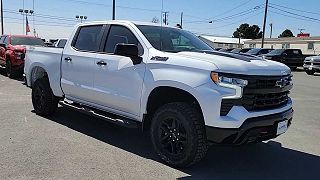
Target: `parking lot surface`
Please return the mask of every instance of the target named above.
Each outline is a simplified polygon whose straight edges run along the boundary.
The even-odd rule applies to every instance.
[[[60,107],[54,116],[47,118],[37,116],[33,111],[30,94],[31,90],[23,85],[22,81],[10,79],[0,74],[0,179],[319,179],[320,165],[320,75],[308,76],[303,71],[296,71],[294,75],[294,88],[291,94],[294,104],[295,113],[293,123],[287,133],[273,140],[256,145],[233,147],[221,147],[213,146],[209,149],[207,157],[201,162],[189,168],[183,169],[175,169],[165,165],[160,162],[153,150],[147,134],[134,129],[128,129],[105,122],[99,119]]]

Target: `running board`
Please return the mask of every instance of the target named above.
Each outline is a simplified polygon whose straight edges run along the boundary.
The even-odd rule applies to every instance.
[[[141,123],[134,120],[110,113],[93,108],[73,102],[61,101],[60,100],[59,104],[64,107],[78,111],[92,116],[97,117],[101,119],[105,120],[114,124],[115,124],[129,128],[139,128],[141,127]]]

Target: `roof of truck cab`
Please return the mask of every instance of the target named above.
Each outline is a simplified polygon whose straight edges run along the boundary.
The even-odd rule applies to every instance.
[[[155,26],[162,27],[160,26],[165,27],[177,28],[178,27],[174,27],[162,24],[147,22],[136,21],[120,20],[109,20],[107,21],[96,21],[80,23],[79,26],[86,25],[91,25],[108,24],[117,24],[117,23],[121,24],[125,23],[127,24],[142,25]]]

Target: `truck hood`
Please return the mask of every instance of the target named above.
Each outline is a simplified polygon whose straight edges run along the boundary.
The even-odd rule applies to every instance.
[[[308,57],[304,60],[309,61],[315,61],[320,62],[320,56],[311,56],[309,57]]]
[[[214,71],[237,74],[256,75],[271,75],[278,76],[290,74],[291,72],[290,68],[283,64],[273,61],[262,59],[263,58],[253,56],[236,54],[226,53],[220,53],[214,52],[211,54],[207,53],[191,52],[179,52],[172,55],[178,57],[185,59],[193,59],[199,61],[207,62],[211,63],[216,66],[217,69],[212,69]]]
[[[25,52],[26,50],[26,46],[20,45],[13,45],[15,46],[11,45],[11,49],[15,51]]]

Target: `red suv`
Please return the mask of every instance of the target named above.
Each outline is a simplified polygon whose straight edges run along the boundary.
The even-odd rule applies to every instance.
[[[8,77],[12,78],[19,75],[22,75],[24,66],[24,61],[26,50],[25,46],[28,45],[41,46],[45,46],[44,42],[39,38],[31,36],[19,35],[2,35],[0,38],[0,66],[1,66],[6,68],[6,72]]]

